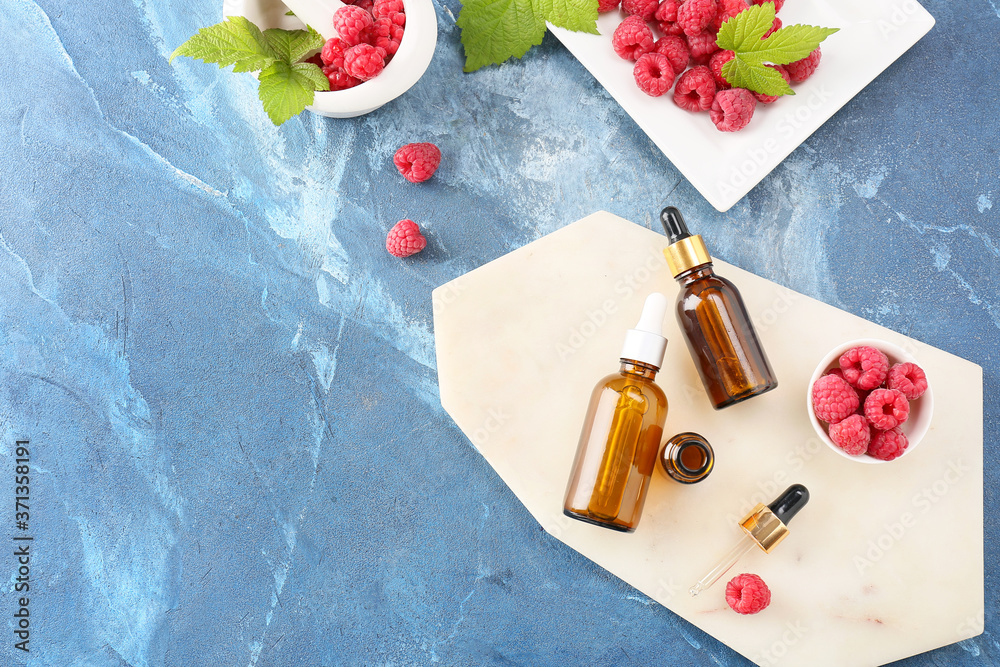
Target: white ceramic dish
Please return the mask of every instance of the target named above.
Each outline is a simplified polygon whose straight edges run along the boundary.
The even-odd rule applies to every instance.
[[[919,365],[919,361],[897,346],[882,340],[874,339],[858,339],[847,342],[832,349],[819,363],[810,379],[806,397],[806,409],[811,423],[817,434],[828,447],[839,455],[850,460],[870,464],[890,463],[893,461],[881,461],[865,454],[854,456],[848,454],[834,444],[828,435],[827,426],[816,417],[812,408],[812,385],[830,369],[839,366],[839,358],[845,351],[858,346],[869,346],[881,350],[888,357],[890,365],[907,362]],[[914,450],[926,434],[929,428],[933,412],[933,387],[928,377],[928,388],[922,396],[910,402],[910,412],[907,420],[901,427],[902,432],[906,435],[909,445],[902,455],[895,460],[899,460],[908,455]]]
[[[578,33],[550,26],[551,30],[608,91],[697,190],[720,212],[733,206],[830,117],[932,28],[935,19],[914,0],[788,0],[778,15],[785,25],[806,24],[841,28],[822,44],[822,62],[813,77],[794,87],[796,94],[769,105],[759,105],[749,126],[738,133],[720,133],[711,122],[707,113],[693,114],[673,105],[672,91],[657,99],[641,93],[633,81],[633,64],[615,55],[610,37],[624,15],[616,11],[601,15],[598,21],[599,35]],[[886,111],[891,113],[893,102],[885,99]]]
[[[343,91],[316,92],[314,102],[307,110],[324,116],[341,118],[358,116],[372,111],[403,94],[419,80],[431,62],[437,41],[437,18],[432,0],[404,0],[406,26],[398,51],[382,73],[372,80]],[[285,16],[288,9],[280,0],[223,0],[223,16],[244,16],[262,29],[271,28],[300,29],[304,25],[295,16]]]

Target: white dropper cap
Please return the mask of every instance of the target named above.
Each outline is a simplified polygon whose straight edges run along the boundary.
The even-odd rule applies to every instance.
[[[662,323],[668,304],[667,297],[660,293],[654,291],[646,298],[640,318],[636,327],[627,331],[620,358],[634,360],[660,368],[662,364],[668,340],[662,335]]]

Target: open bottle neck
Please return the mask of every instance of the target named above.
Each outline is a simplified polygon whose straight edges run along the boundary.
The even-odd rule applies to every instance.
[[[645,378],[650,380],[654,379],[659,369],[653,365],[630,359],[623,358],[619,360],[621,361],[620,372]]]
[[[675,278],[681,286],[685,286],[698,280],[715,275],[712,262],[708,262],[691,268],[683,273],[678,274]]]

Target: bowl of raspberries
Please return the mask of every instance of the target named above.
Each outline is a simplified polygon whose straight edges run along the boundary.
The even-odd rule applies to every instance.
[[[896,460],[912,451],[928,431],[933,411],[933,396],[924,371],[913,357],[897,346],[882,340],[860,338],[832,349],[818,365],[812,376],[807,394],[807,408],[812,425],[822,440],[839,455],[859,462],[875,464]]]

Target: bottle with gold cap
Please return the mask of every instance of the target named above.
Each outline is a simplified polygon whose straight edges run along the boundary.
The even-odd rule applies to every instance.
[[[671,273],[681,286],[676,309],[678,321],[709,397],[715,409],[720,409],[774,389],[778,384],[754,329],[739,291],[730,281],[714,273],[712,259],[700,235],[691,235],[679,210],[668,206],[661,212],[661,220],[671,244],[663,251]]]

